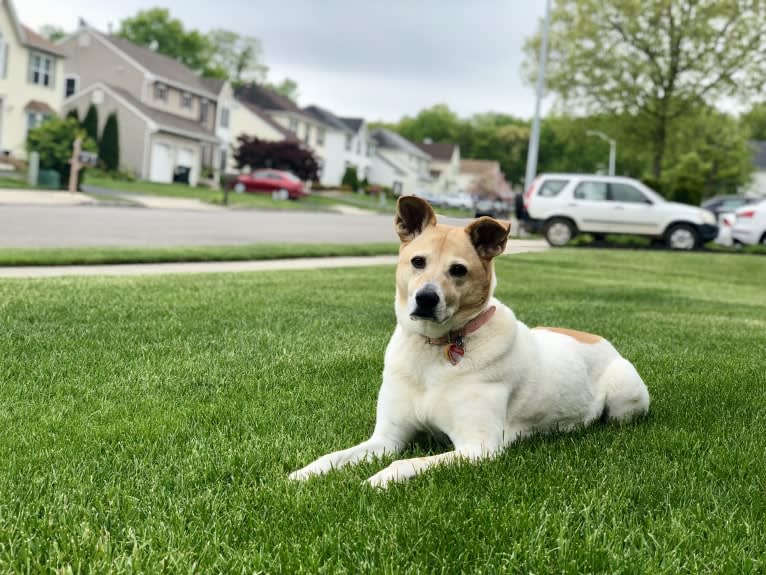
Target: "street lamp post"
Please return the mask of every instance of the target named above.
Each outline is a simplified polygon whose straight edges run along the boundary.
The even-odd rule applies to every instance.
[[[551,0],[546,0],[546,9],[540,53],[540,58],[539,67],[536,85],[536,98],[535,111],[530,138],[528,152],[524,185],[527,190],[536,176],[539,141],[541,99],[543,95],[545,71],[547,56],[551,6]]]
[[[593,130],[586,131],[586,135],[595,136],[599,138],[608,142],[610,146],[609,159],[609,175],[614,177],[615,173],[616,153],[616,141],[608,136],[604,133],[599,131]]]

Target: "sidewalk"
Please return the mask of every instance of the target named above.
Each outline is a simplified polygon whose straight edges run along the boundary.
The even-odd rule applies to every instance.
[[[0,278],[35,278],[77,276],[128,276],[170,274],[272,271],[307,269],[321,269],[383,265],[395,265],[398,259],[396,255],[383,256],[306,258],[271,260],[224,262],[192,262],[141,264],[60,266],[34,266],[0,267]],[[511,240],[508,244],[505,254],[511,254],[546,251],[548,247],[543,240]]]
[[[19,189],[0,189],[0,205],[44,205],[49,206],[78,205],[99,204],[98,200],[82,193],[71,193],[67,191],[50,191]]]

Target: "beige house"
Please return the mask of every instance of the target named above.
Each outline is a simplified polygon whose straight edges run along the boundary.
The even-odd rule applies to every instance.
[[[26,157],[25,144],[28,130],[40,124],[46,117],[58,113],[62,98],[62,52],[58,47],[19,22],[12,0],[0,0],[0,155],[22,158]]]
[[[431,187],[431,191],[437,195],[450,195],[457,194],[461,189],[459,184],[460,168],[460,150],[458,145],[447,143],[435,143],[427,141],[425,142],[416,144],[419,148],[431,157],[429,164],[429,173],[433,181]]]
[[[374,143],[374,152],[372,159],[369,182],[389,187],[398,195],[426,195],[430,193],[434,181],[429,172],[429,165],[432,160],[431,156],[422,150],[415,144],[398,134],[386,129],[380,128],[371,132],[371,138]]]
[[[113,112],[117,114],[120,134],[121,169],[132,172],[138,178],[158,182],[182,181],[194,185],[203,177],[215,178],[226,163],[233,97],[226,82],[209,82],[179,62],[116,36],[104,34],[87,26],[82,26],[77,31],[59,42],[58,46],[67,58],[64,65],[64,112],[75,109],[83,116],[92,103],[99,111],[99,130],[103,129],[107,116]]]
[[[500,166],[499,162],[492,160],[464,159],[460,161],[460,172],[458,178],[458,188],[476,197],[489,198],[511,198],[511,189]]]

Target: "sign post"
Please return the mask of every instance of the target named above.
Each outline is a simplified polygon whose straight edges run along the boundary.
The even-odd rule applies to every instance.
[[[73,193],[78,191],[78,175],[81,167],[80,162],[80,158],[82,139],[78,137],[75,140],[73,144],[73,154],[70,163],[70,174],[68,188],[69,193]]]

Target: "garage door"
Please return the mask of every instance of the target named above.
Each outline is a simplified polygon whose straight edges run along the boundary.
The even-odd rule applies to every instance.
[[[152,148],[152,155],[150,180],[156,182],[168,183],[172,182],[173,170],[173,166],[171,154],[171,149],[169,145],[155,142]]]
[[[193,165],[193,151],[188,148],[182,148],[178,150],[177,161],[177,165],[180,166],[186,167],[191,169]]]

